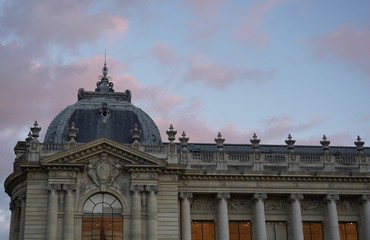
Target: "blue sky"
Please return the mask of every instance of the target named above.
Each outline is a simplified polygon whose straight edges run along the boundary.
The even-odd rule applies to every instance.
[[[167,140],[165,132],[171,122],[179,133],[185,131],[192,142],[212,142],[220,130],[228,143],[248,143],[254,132],[262,139],[261,143],[282,144],[290,132],[298,144],[318,144],[324,133],[333,145],[343,145],[352,146],[358,134],[365,142],[365,147],[370,140],[370,110],[368,106],[370,85],[370,2],[366,0],[253,0],[234,1],[218,0],[170,0],[150,1],[118,0],[106,1],[88,0],[42,1],[0,0],[0,73],[1,89],[0,148],[2,165],[0,176],[3,181],[12,170],[13,148],[17,140],[24,140],[33,122],[38,121],[44,134],[53,117],[65,107],[77,101],[77,91],[81,86],[87,90],[93,90],[104,61],[104,53],[106,49],[109,73],[117,91],[131,90],[133,94],[132,102],[150,115],[159,126],[163,140]],[[6,194],[0,194],[0,238],[6,239],[9,219],[8,206],[9,199]]]

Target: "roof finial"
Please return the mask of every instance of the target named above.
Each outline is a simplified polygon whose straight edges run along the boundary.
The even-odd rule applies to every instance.
[[[108,69],[106,65],[106,48],[105,50],[105,54],[104,65],[102,73],[103,73],[103,77],[107,77],[108,71]]]
[[[104,74],[98,77],[98,78],[100,81],[96,83],[97,87],[95,90],[95,91],[100,92],[114,92],[113,86],[115,85],[113,83],[109,81],[110,79],[108,76],[108,69],[106,63],[106,49],[105,52],[104,66],[102,70],[102,74]]]

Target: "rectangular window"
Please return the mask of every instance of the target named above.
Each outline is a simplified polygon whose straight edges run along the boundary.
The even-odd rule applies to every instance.
[[[340,240],[358,240],[357,225],[357,223],[355,222],[340,222],[339,225],[340,236]]]
[[[275,221],[273,222],[266,222],[267,238],[269,240],[287,240],[288,238],[287,230],[287,226],[286,222]]]
[[[303,222],[303,226],[304,240],[323,240],[323,232],[322,223],[320,222]]]
[[[191,239],[194,240],[215,240],[215,226],[213,221],[192,221],[191,228]]]
[[[229,239],[232,240],[251,240],[251,227],[250,222],[246,221],[230,221],[229,224]]]

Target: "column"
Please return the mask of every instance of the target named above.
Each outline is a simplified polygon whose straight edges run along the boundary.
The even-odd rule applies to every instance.
[[[218,206],[218,210],[217,214],[218,218],[218,238],[224,240],[228,240],[229,238],[229,225],[228,212],[227,199],[231,198],[229,193],[219,193],[217,194]]]
[[[328,227],[329,239],[332,240],[340,240],[339,229],[337,212],[336,203],[337,200],[339,200],[339,196],[336,194],[328,194],[326,198],[327,202],[327,207],[328,223]]]
[[[74,194],[76,190],[76,186],[74,185],[63,185],[63,190],[65,191],[65,195],[64,216],[64,220],[63,239],[66,240],[73,240],[74,238],[74,198]]]
[[[141,185],[131,185],[130,190],[132,194],[131,197],[131,240],[141,240],[141,194],[143,190],[143,186]]]
[[[303,230],[302,219],[300,202],[303,198],[303,195],[301,194],[292,194],[290,195],[291,205],[291,219],[293,235],[293,239],[296,240],[302,240],[304,239]]]
[[[148,194],[147,201],[148,205],[147,220],[147,239],[150,240],[157,240],[158,238],[157,214],[157,198],[156,194],[158,193],[159,187],[155,185],[148,185],[144,187],[146,188],[145,189]]]
[[[182,240],[191,240],[191,221],[190,200],[193,196],[191,192],[180,192],[179,197],[181,200],[181,222],[182,230],[181,228],[182,236]]]
[[[17,209],[16,205],[13,200],[9,206],[10,212],[11,210],[10,227],[9,236],[9,240],[15,239],[14,236],[14,232],[16,225]]]
[[[26,204],[26,195],[27,194],[23,193],[19,196],[20,204],[20,209],[21,213],[20,217],[19,232],[19,239],[22,240],[24,239],[25,222]]]
[[[363,222],[362,227],[364,234],[363,239],[370,239],[370,194],[364,194],[362,197],[363,215]]]
[[[58,215],[58,191],[61,190],[61,186],[56,184],[49,184],[47,188],[49,192],[48,205],[48,211],[47,232],[47,239],[57,239],[57,235]]]
[[[268,196],[264,193],[256,193],[254,194],[255,204],[255,217],[254,215],[256,226],[256,239],[261,240],[267,240],[266,226],[265,217],[264,201],[267,197]]]

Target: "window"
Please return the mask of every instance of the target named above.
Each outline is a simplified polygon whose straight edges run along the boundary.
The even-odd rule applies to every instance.
[[[194,240],[214,240],[215,238],[215,226],[213,221],[193,221],[191,225],[191,239]]]
[[[251,227],[250,222],[246,221],[230,221],[229,224],[229,239],[232,240],[251,240]]]
[[[358,240],[357,227],[357,223],[355,222],[341,222],[339,223],[340,239],[343,240]]]
[[[303,226],[304,240],[323,240],[323,234],[322,223],[318,222],[303,222]]]
[[[122,206],[118,199],[110,194],[104,193],[100,193],[90,197],[85,203],[83,208],[82,229],[82,240],[115,240],[122,239],[123,235],[123,227]]]
[[[287,230],[287,226],[286,222],[283,222],[276,221],[272,222],[266,222],[267,238],[269,240],[287,240],[288,238]]]

